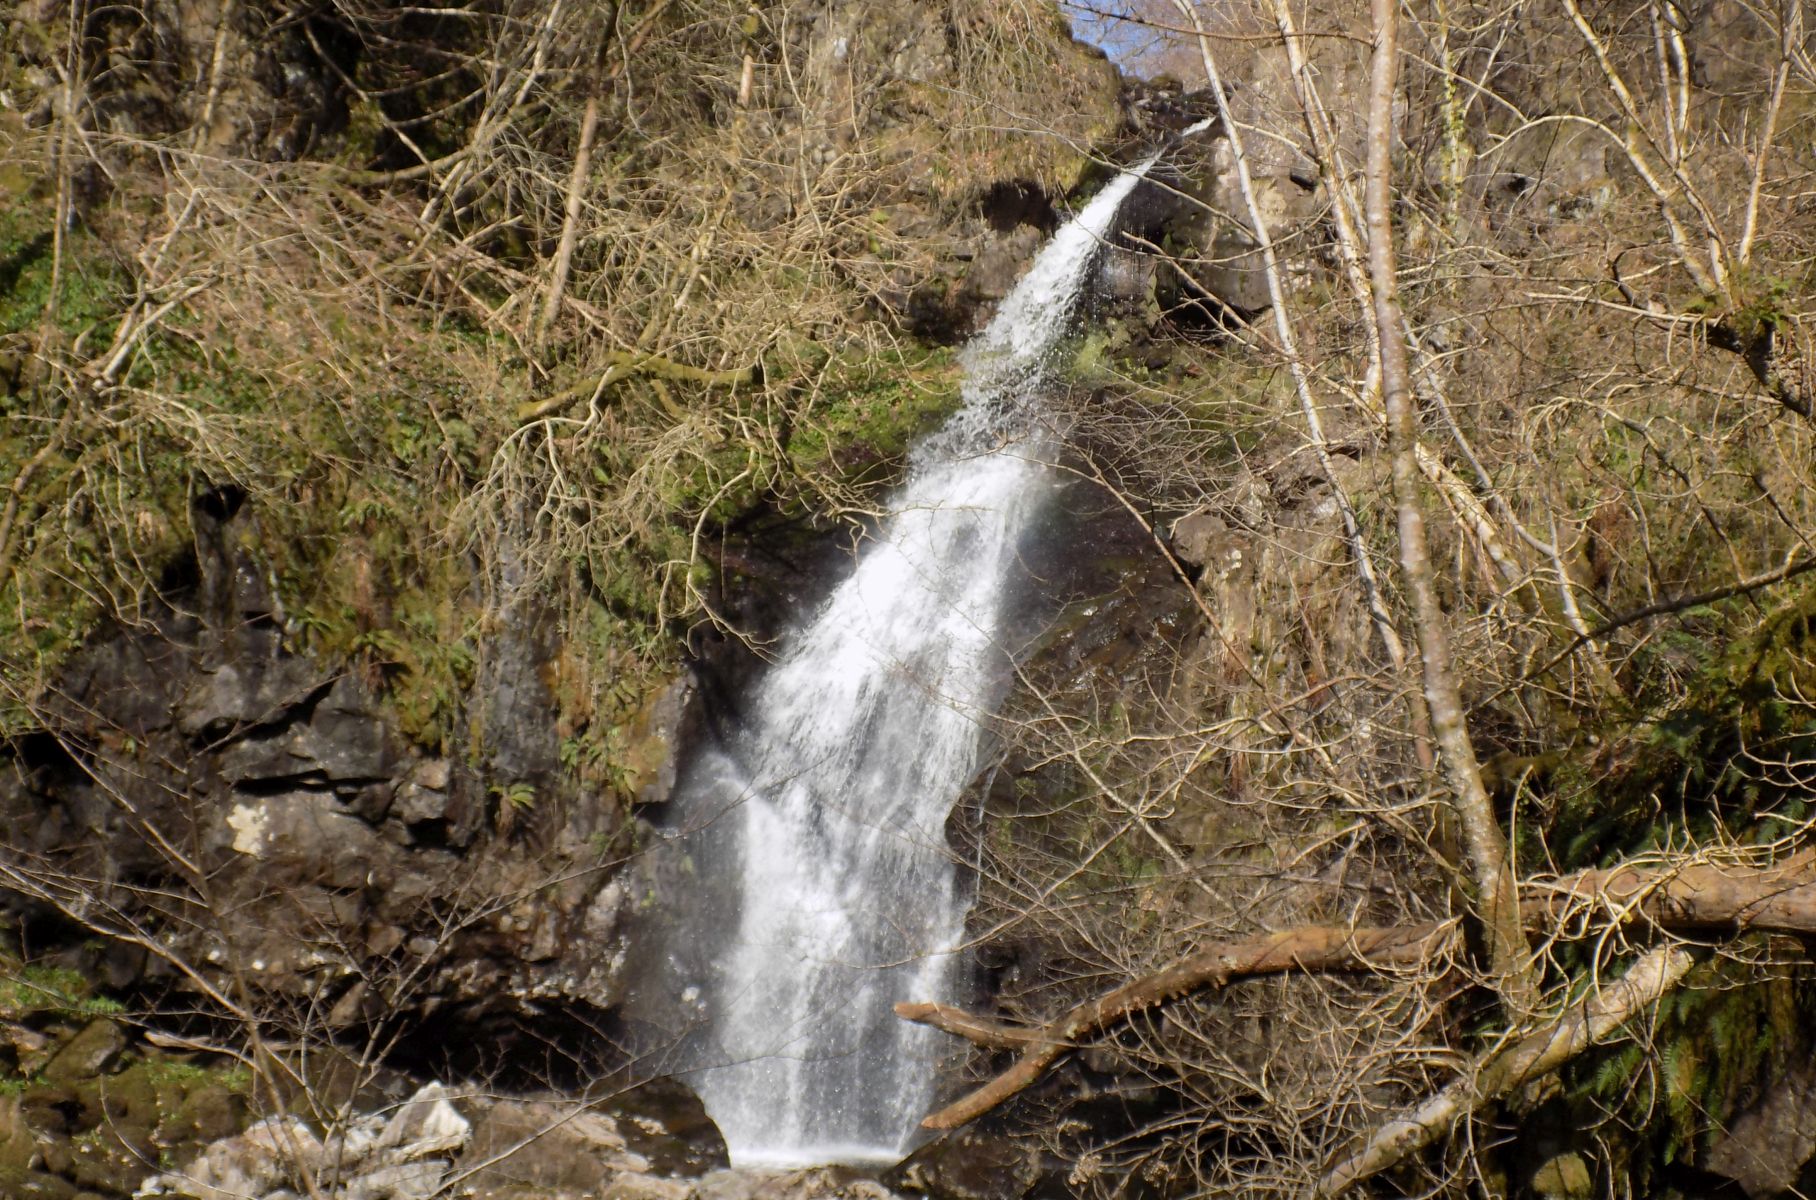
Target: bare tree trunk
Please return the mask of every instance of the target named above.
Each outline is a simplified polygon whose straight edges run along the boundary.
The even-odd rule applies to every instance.
[[[1263,268],[1276,335],[1288,367],[1319,465],[1336,501],[1357,570],[1364,601],[1395,672],[1405,673],[1406,652],[1384,603],[1371,556],[1348,492],[1334,467],[1306,364],[1299,351],[1276,252],[1254,188],[1242,132],[1231,112],[1211,45],[1195,4],[1188,0],[1174,0],[1174,5],[1192,26],[1225,138],[1230,146],[1248,222]],[[1408,692],[1409,715],[1414,732],[1414,747],[1422,768],[1428,772],[1433,766],[1429,717],[1417,692]]]
[[[1442,610],[1438,602],[1421,509],[1410,374],[1398,297],[1392,227],[1391,157],[1394,138],[1393,106],[1397,71],[1397,9],[1395,0],[1372,0],[1375,25],[1365,176],[1365,210],[1374,322],[1377,332],[1403,573],[1412,604],[1422,666],[1424,692],[1437,746],[1459,822],[1494,981],[1513,1023],[1533,1012],[1538,993],[1520,923],[1515,880],[1507,846],[1482,780],[1451,663]]]
[[[554,261],[552,274],[532,339],[539,348],[560,309],[578,236],[585,183],[589,173],[592,151],[597,132],[604,84],[604,62],[618,14],[618,5],[612,4],[600,33],[600,41],[589,74],[588,89],[575,156],[566,191],[563,226]]]

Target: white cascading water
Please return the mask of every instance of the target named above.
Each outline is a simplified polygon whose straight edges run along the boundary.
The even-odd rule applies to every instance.
[[[965,914],[943,828],[952,805],[977,771],[983,724],[1000,695],[1006,662],[997,638],[1019,538],[1045,493],[1044,440],[1029,406],[1120,204],[1155,160],[1150,159],[1115,179],[1051,240],[966,354],[962,410],[915,451],[910,476],[852,573],[808,623],[796,630],[747,703],[747,728],[691,765],[679,802],[686,820],[712,824],[725,851],[707,856],[705,869],[737,872],[735,924],[691,934],[720,943],[703,954],[715,970],[702,995],[706,1024],[690,1078],[727,1141],[734,1165],[794,1165],[898,1158],[930,1103],[943,1036],[894,1017],[894,1002],[944,997]]]

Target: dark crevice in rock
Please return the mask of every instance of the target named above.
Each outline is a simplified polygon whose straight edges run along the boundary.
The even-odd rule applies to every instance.
[[[29,774],[41,771],[61,779],[66,779],[80,772],[80,766],[61,738],[47,731],[34,731],[17,738],[13,743],[14,758],[19,768]]]
[[[236,793],[249,797],[266,797],[286,794],[298,791],[335,794],[337,798],[346,799],[358,794],[361,789],[391,782],[391,776],[345,777],[331,777],[319,770],[286,776],[268,776],[231,781],[231,785]]]
[[[192,503],[197,513],[218,524],[231,520],[242,508],[248,497],[245,489],[235,484],[228,483],[209,487],[197,494]]]
[[[582,1091],[625,1068],[618,1050],[618,1023],[613,1013],[581,1003],[565,1003],[553,998],[529,1011],[516,1011],[501,1002],[480,1002],[455,1005],[425,1015],[398,1034],[386,1062],[392,1067],[418,1076],[448,1079],[483,1079],[503,1090],[552,1089],[569,1092]]]
[[[1036,184],[1027,180],[1007,180],[993,184],[979,201],[979,211],[991,229],[998,234],[1007,233],[1024,224],[1038,229],[1044,234],[1051,234],[1060,223],[1051,198]]]
[[[165,603],[174,605],[180,600],[193,594],[201,584],[201,570],[199,562],[194,552],[186,552],[175,556],[162,567],[157,580],[156,591]]]
[[[445,819],[430,819],[406,823],[406,826],[411,842],[418,847],[429,849],[450,849],[453,845],[453,833],[451,823]]]

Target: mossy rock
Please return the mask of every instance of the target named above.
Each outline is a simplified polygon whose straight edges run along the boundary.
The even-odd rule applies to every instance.
[[[218,1065],[135,1046],[117,1023],[103,1016],[60,1032],[61,1044],[35,1080],[17,1079],[13,1089],[0,1091],[0,1172],[10,1172],[10,1185],[0,1183],[0,1197],[40,1195],[73,1198],[90,1192],[110,1196],[129,1194],[160,1160],[190,1156],[206,1144],[241,1131],[249,1121],[249,1074],[237,1064]],[[78,987],[55,992],[60,999]]]
[[[128,1129],[106,1126],[70,1140],[68,1164],[63,1173],[80,1188],[111,1195],[130,1194],[152,1169],[147,1165],[157,1163],[157,1148],[147,1129]]]
[[[245,1128],[251,1118],[245,1096],[223,1085],[211,1084],[197,1089],[185,1098],[179,1108],[166,1119],[159,1131],[161,1140],[174,1147],[185,1143],[204,1144],[231,1136]]]
[[[21,1172],[31,1168],[37,1156],[36,1143],[26,1119],[19,1096],[13,1095],[0,1095],[0,1180],[9,1171]]]
[[[53,1056],[43,1069],[43,1078],[52,1084],[75,1085],[91,1080],[109,1068],[119,1057],[126,1047],[126,1036],[116,1022],[104,1017],[89,1022]]]
[[[1542,1164],[1532,1177],[1533,1190],[1548,1200],[1579,1200],[1594,1194],[1593,1178],[1582,1156],[1573,1151],[1555,1157]]]
[[[12,1200],[78,1200],[81,1190],[67,1180],[40,1170],[18,1169],[0,1166],[0,1194]]]
[[[51,1137],[61,1136],[70,1132],[79,1112],[79,1101],[74,1088],[66,1085],[37,1082],[24,1088],[20,1100],[24,1120],[28,1127],[36,1133]]]
[[[81,1106],[83,1123],[88,1127],[119,1130],[127,1140],[137,1143],[148,1142],[152,1131],[158,1126],[167,1100],[180,1103],[180,1095],[162,1096],[141,1063],[119,1074],[86,1080],[75,1086],[75,1094]]]

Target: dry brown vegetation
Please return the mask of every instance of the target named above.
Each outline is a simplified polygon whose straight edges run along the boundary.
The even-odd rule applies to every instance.
[[[1086,1076],[1124,1096],[1131,1132],[1108,1145],[1074,1131],[1055,1140],[1119,1195],[1130,1174],[1216,1194],[1339,1191],[1391,1166],[1391,1190],[1552,1189],[1560,1171],[1609,1196],[1692,1187],[1737,1110],[1804,1054],[1802,939],[1684,933],[1607,893],[1560,926],[1520,933],[1513,888],[1587,866],[1629,864],[1739,878],[1802,853],[1809,835],[1810,375],[1812,59],[1804,6],[1560,4],[1384,9],[1147,5],[1121,9],[1164,47],[1151,62],[1197,83],[1220,79],[1255,178],[1283,153],[1316,166],[1320,182],[1312,215],[1283,222],[1230,155],[1227,218],[1246,228],[1285,302],[1238,323],[1233,343],[1158,373],[1130,358],[1093,381],[1126,398],[1080,417],[1095,466],[1186,562],[1179,602],[1202,633],[1136,663],[1030,679],[1038,696],[1015,711],[980,908],[982,936],[1012,971],[983,1044],[1036,1046],[944,1115],[968,1119],[1075,1045]],[[1282,937],[1310,977],[1233,982],[1272,952]],[[1439,947],[1417,940],[1458,919],[1473,932]],[[1078,1085],[1053,1083],[1025,1103],[1048,1104]]]

